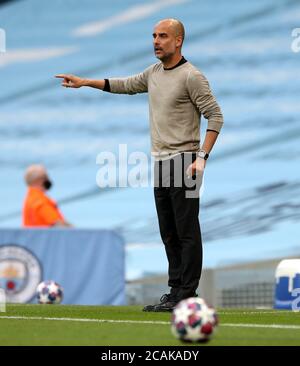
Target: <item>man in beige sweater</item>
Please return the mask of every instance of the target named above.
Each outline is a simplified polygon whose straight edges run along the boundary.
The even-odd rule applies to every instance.
[[[81,78],[73,75],[61,74],[55,76],[63,79],[62,86],[69,88],[78,88],[82,86],[88,86],[113,93],[125,94],[148,93],[149,103],[150,123],[152,154],[155,158],[154,177],[155,182],[154,193],[161,237],[164,244],[169,265],[168,269],[170,293],[162,296],[159,304],[145,306],[143,311],[172,311],[174,307],[180,300],[195,296],[202,270],[202,244],[199,220],[199,190],[206,162],[223,125],[223,119],[221,111],[211,91],[207,80],[203,74],[183,57],[181,52],[185,34],[184,25],[176,19],[164,19],[155,25],[153,35],[153,43],[155,55],[160,61],[149,67],[141,73],[127,78],[112,78],[100,80],[93,80]],[[201,114],[208,120],[208,124],[204,141],[200,148],[200,128]]]

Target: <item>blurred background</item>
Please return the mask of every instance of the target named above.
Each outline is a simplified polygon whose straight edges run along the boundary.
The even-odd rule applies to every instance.
[[[152,48],[152,26],[162,18],[176,17],[184,23],[187,34],[182,54],[206,75],[224,114],[224,127],[207,165],[200,217],[203,238],[205,274],[222,289],[224,305],[228,293],[237,290],[243,284],[234,282],[237,276],[244,279],[253,296],[262,289],[267,298],[259,305],[270,306],[275,265],[280,259],[300,255],[299,227],[300,215],[300,183],[299,66],[300,54],[292,51],[292,30],[300,25],[300,5],[298,0],[232,0],[228,1],[194,0],[163,0],[159,1],[115,0],[109,2],[97,0],[53,0],[49,2],[34,0],[0,1],[0,27],[6,31],[6,53],[0,53],[0,203],[0,228],[17,228],[21,226],[21,210],[26,188],[23,181],[24,168],[33,163],[42,163],[47,167],[54,182],[50,195],[57,200],[66,217],[79,229],[112,229],[124,238],[126,257],[126,282],[130,285],[128,301],[142,301],[159,286],[164,284],[167,265],[159,233],[152,188],[121,188],[101,189],[96,185],[97,155],[105,150],[118,154],[119,144],[128,144],[128,151],[144,151],[150,158],[150,144],[147,95],[114,95],[87,88],[76,90],[62,88],[53,75],[60,73],[73,73],[84,77],[98,79],[131,75],[140,72],[156,61]],[[202,118],[202,138],[206,128],[206,120]]]

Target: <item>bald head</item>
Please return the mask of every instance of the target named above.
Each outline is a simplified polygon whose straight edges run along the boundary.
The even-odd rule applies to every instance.
[[[179,20],[170,18],[171,19],[164,19],[160,21],[155,25],[153,35],[153,43],[155,55],[159,60],[161,60],[165,68],[171,67],[178,63],[182,59],[181,50],[184,39],[185,33],[183,24]]]
[[[171,30],[175,37],[179,36],[182,37],[182,43],[183,43],[185,36],[185,31],[184,26],[182,22],[176,19],[172,18],[167,18],[169,19],[164,19],[158,22],[156,26],[160,25],[168,27]]]
[[[41,180],[47,178],[47,172],[44,166],[36,164],[37,165],[32,165],[27,168],[25,172],[24,178],[27,185],[30,186],[34,185]]]

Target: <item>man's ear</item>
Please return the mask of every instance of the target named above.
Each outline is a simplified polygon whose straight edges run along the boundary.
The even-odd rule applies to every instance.
[[[176,36],[176,47],[181,47],[183,43],[183,37],[181,36]]]

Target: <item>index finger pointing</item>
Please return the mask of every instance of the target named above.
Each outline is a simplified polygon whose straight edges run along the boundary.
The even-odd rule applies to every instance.
[[[54,76],[57,78],[67,78],[67,75],[63,74],[59,74]]]

